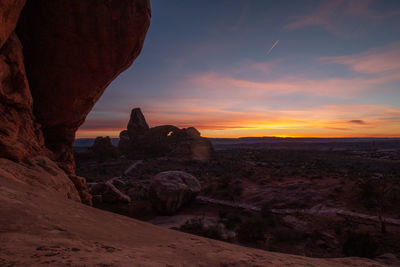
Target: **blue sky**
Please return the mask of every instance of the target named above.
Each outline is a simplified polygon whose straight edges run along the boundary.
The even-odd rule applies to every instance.
[[[181,127],[194,126],[206,137],[272,136],[400,136],[400,26],[400,1],[379,0],[279,1],[257,0],[202,1],[188,0],[152,0],[152,21],[141,54],[130,68],[119,76],[107,89],[78,132],[76,137],[94,137],[100,135],[118,136],[119,131],[125,128],[132,108],[141,107],[150,125],[173,124]]]

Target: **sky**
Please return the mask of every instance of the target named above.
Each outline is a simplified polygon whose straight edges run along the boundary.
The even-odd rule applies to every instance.
[[[117,137],[120,131],[126,128],[131,109],[137,107],[141,108],[150,126],[170,124],[180,127],[194,126],[206,137],[278,136],[283,137],[400,137],[400,0],[291,0],[270,1],[265,0],[151,0],[152,10],[151,24],[141,53],[129,69],[122,73],[106,90],[77,133],[78,138],[105,136]]]

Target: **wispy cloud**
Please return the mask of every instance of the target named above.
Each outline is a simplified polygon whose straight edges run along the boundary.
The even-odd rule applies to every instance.
[[[293,17],[293,21],[283,27],[285,30],[294,30],[311,26],[319,26],[337,35],[342,35],[353,36],[364,32],[382,19],[400,15],[400,10],[382,11],[378,11],[373,8],[374,0],[365,0],[361,1],[351,0],[330,0],[328,1],[323,1],[314,11],[309,14]],[[355,21],[359,23],[349,23]]]
[[[392,78],[394,73],[398,75],[394,77],[398,77],[400,80],[400,43],[395,43],[382,47],[374,48],[362,53],[354,55],[350,55],[329,57],[322,57],[320,58],[323,62],[346,65],[350,67],[354,71],[365,74],[391,74]]]
[[[358,124],[363,125],[367,123],[363,120],[356,119],[358,120],[350,120],[347,122],[354,124]]]

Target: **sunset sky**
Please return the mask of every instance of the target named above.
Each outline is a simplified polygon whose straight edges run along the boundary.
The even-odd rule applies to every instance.
[[[312,137],[400,137],[400,0],[380,0],[278,1],[256,0],[152,0],[152,20],[142,52],[131,67],[117,78],[107,89],[78,132],[78,138],[106,135],[117,137],[120,131],[126,128],[131,109],[135,107],[141,108],[150,126],[169,124],[181,127],[194,126],[206,137],[273,136]]]

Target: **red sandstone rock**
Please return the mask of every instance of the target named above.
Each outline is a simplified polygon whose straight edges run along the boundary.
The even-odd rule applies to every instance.
[[[25,163],[17,163],[0,157],[0,179],[6,180],[10,180],[36,187],[39,189],[57,193],[63,197],[77,201],[81,201],[77,191],[74,185],[64,171],[57,166],[58,165],[45,156],[38,156],[33,158],[25,159]]]
[[[148,0],[60,0],[54,1],[42,0],[28,1],[22,13],[17,30],[24,48],[25,64],[34,101],[34,113],[42,127],[46,145],[50,149],[55,153],[55,160],[61,163],[60,166],[69,173],[74,173],[72,148],[75,132],[84,121],[87,115],[110,82],[129,66],[139,54],[150,22],[150,5]]]
[[[88,192],[88,190],[85,178],[73,175],[70,175],[69,178],[73,183],[79,194],[81,201],[85,204],[91,206],[93,205],[92,199],[92,195]]]
[[[6,158],[19,161],[27,157],[36,155],[41,153],[44,147],[44,141],[38,125],[34,121],[32,113],[32,108],[33,102],[25,72],[22,53],[22,48],[17,36],[13,33],[0,50],[0,123],[1,127],[0,134],[0,158]]]
[[[1,24],[0,31],[0,48],[2,47],[5,42],[6,42],[10,35],[14,30],[18,20],[20,13],[20,12],[24,5],[26,0],[1,0],[0,3],[0,26]]]

